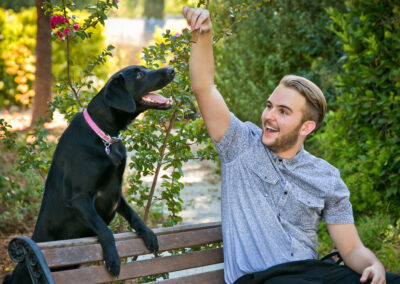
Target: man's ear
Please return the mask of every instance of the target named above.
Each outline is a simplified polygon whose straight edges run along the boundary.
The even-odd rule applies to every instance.
[[[313,121],[307,120],[309,121],[304,122],[301,127],[299,131],[299,135],[302,136],[307,136],[312,133],[312,132],[316,127],[316,123]]]
[[[105,96],[105,104],[110,107],[123,111],[130,113],[134,113],[136,109],[136,104],[132,96],[128,92],[125,86],[124,79],[122,75],[118,75],[109,81],[104,88]]]

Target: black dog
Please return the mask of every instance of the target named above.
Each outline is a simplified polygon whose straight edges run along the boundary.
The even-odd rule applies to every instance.
[[[88,105],[87,110],[90,118],[85,118],[83,113],[78,113],[74,118],[59,140],[47,178],[43,200],[38,218],[32,238],[36,242],[50,241],[91,236],[96,236],[103,249],[103,254],[107,269],[113,276],[118,276],[120,271],[120,262],[113,235],[108,226],[117,212],[125,218],[133,229],[142,237],[148,249],[154,252],[158,250],[158,242],[156,236],[143,222],[137,214],[128,204],[122,195],[122,178],[126,161],[126,149],[118,137],[120,130],[125,129],[132,120],[142,112],[150,108],[164,110],[169,109],[172,105],[172,100],[150,92],[160,89],[172,81],[174,77],[174,68],[166,68],[155,70],[149,70],[140,66],[130,66],[113,75],[102,90],[96,95]],[[12,276],[5,279],[5,283],[32,283],[24,265],[18,264]],[[90,119],[104,132],[111,136],[111,140],[107,142],[98,135],[89,124]]]

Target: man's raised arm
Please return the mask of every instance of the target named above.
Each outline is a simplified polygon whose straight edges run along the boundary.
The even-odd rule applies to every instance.
[[[214,63],[213,52],[212,25],[209,12],[203,9],[192,9],[184,6],[183,13],[188,22],[191,27],[192,31],[199,30],[199,36],[196,43],[192,43],[190,59],[190,74],[192,87],[209,134],[215,141],[219,142],[228,128],[230,121],[230,114],[227,106],[221,95],[214,85]]]

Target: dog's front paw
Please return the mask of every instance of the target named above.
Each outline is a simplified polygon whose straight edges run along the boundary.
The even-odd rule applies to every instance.
[[[147,229],[142,233],[140,234],[146,246],[149,250],[153,252],[157,252],[159,249],[159,247],[157,237],[152,230],[148,229]]]
[[[118,277],[120,273],[120,269],[121,263],[118,254],[116,250],[112,250],[111,252],[106,253],[106,251],[104,251],[104,258],[106,265],[107,270],[111,273],[110,274],[114,276],[114,277]]]

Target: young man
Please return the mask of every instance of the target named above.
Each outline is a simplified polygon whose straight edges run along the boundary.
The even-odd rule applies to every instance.
[[[210,136],[213,140],[220,155],[222,167],[222,221],[224,248],[224,259],[225,281],[229,283],[328,283],[386,283],[384,267],[370,250],[363,246],[353,222],[352,208],[349,199],[349,191],[341,179],[338,170],[323,160],[315,157],[304,150],[303,144],[307,136],[321,124],[326,111],[326,103],[323,95],[318,87],[307,79],[293,75],[284,77],[267,101],[266,107],[261,117],[262,129],[251,123],[243,123],[230,113],[228,108],[214,84],[214,67],[212,45],[212,24],[207,10],[183,8],[183,13],[192,30],[200,30],[198,41],[192,45],[190,61],[190,72],[193,90]],[[325,220],[330,234],[346,265],[340,266],[317,260],[317,231],[322,216]],[[400,283],[399,277],[393,274],[387,274],[388,283]]]

